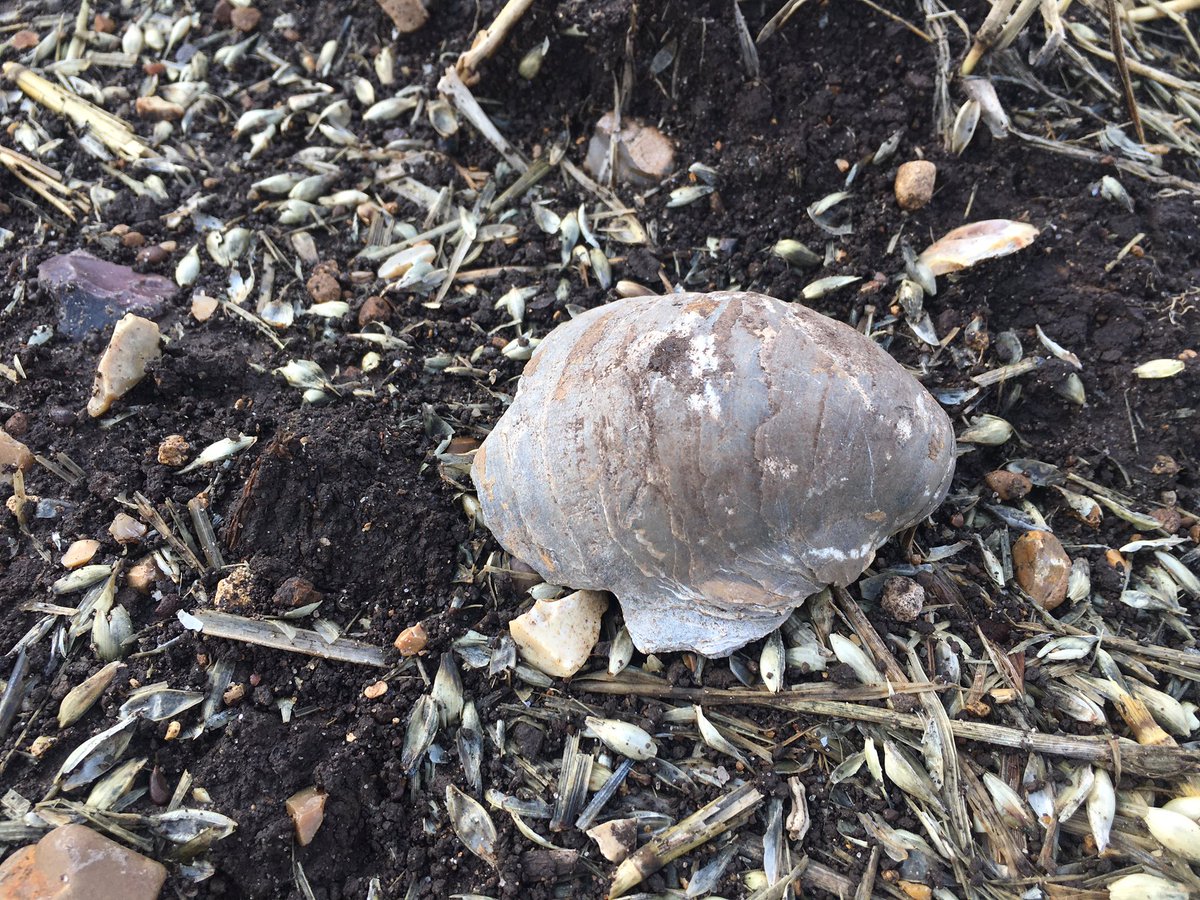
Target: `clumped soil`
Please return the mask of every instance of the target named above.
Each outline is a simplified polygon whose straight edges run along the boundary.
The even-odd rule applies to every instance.
[[[510,391],[522,364],[503,357],[487,333],[507,319],[493,304],[510,286],[540,285],[526,316],[539,336],[566,316],[566,303],[588,308],[614,297],[575,271],[508,274],[451,293],[439,309],[399,294],[389,323],[413,348],[386,352],[384,370],[362,374],[363,344],[316,320],[299,320],[279,350],[237,317],[194,322],[184,290],[161,322],[170,342],[151,376],[118,406],[137,414],[104,430],[82,413],[105,336],[26,346],[35,327],[55,322],[54,303],[36,287],[37,263],[77,247],[131,265],[137,253],[104,235],[119,223],[180,248],[159,270],[169,275],[195,237],[166,228],[163,207],[122,194],[96,222],[73,227],[53,216],[35,230],[19,184],[2,175],[0,223],[18,236],[0,255],[7,288],[0,324],[0,360],[19,358],[29,377],[0,390],[8,426],[40,455],[68,454],[87,475],[71,487],[38,468],[28,478],[29,493],[65,502],[58,518],[32,520],[26,537],[7,514],[0,529],[0,647],[10,648],[38,619],[21,604],[50,597],[61,547],[81,536],[101,541],[103,559],[138,558],[146,548],[124,551],[106,531],[123,498],[141,492],[159,508],[204,494],[229,564],[245,562],[256,578],[244,614],[278,613],[273,591],[291,576],[307,577],[326,598],[322,613],[358,638],[388,648],[402,628],[422,621],[431,638],[420,668],[391,674],[186,633],[174,613],[206,605],[206,598],[162,578],[150,598],[123,591],[144,652],[179,637],[164,653],[129,659],[99,705],[60,734],[52,717],[62,694],[100,665],[85,645],[52,681],[46,640],[32,650],[33,687],[5,744],[3,786],[40,800],[67,752],[107,722],[135,682],[205,689],[207,665],[224,656],[246,689],[227,724],[192,740],[166,740],[166,724],[141,723],[128,753],[146,756],[172,786],[185,769],[239,827],[210,854],[217,874],[196,885],[174,874],[169,890],[182,896],[295,897],[294,861],[300,862],[317,898],[364,897],[374,877],[390,896],[444,897],[457,893],[536,898],[554,893],[554,865],[498,812],[500,870],[494,871],[466,852],[443,818],[445,784],[465,785],[451,740],[431,783],[408,781],[398,762],[408,713],[453,641],[472,629],[493,638],[525,603],[512,584],[477,572],[494,545],[464,514],[459,490],[438,472],[436,416],[477,437],[502,411],[495,392]],[[970,349],[959,336],[924,378],[930,388],[970,386],[969,376],[999,364],[986,338],[1012,329],[1030,353],[1038,351],[1035,325],[1080,356],[1088,404],[1079,408],[1055,392],[1070,370],[1056,361],[1014,386],[990,389],[980,410],[1005,415],[1018,431],[1008,446],[970,451],[960,461],[954,496],[918,535],[923,547],[971,536],[954,518],[983,475],[1014,456],[1044,460],[1156,505],[1171,490],[1182,509],[1196,509],[1196,366],[1164,382],[1139,382],[1130,372],[1137,363],[1190,349],[1200,324],[1194,305],[1200,255],[1195,198],[1121,178],[1134,200],[1133,213],[1100,198],[1094,184],[1108,172],[979,133],[962,157],[948,157],[932,129],[933,49],[914,34],[857,3],[813,4],[760,48],[762,77],[751,82],[742,69],[729,3],[637,3],[630,114],[657,124],[677,142],[680,168],[699,161],[719,172],[718,191],[690,207],[666,209],[669,185],[638,202],[650,245],[621,251],[614,274],[661,290],[662,279],[698,291],[739,286],[791,301],[814,276],[768,253],[781,237],[825,246],[805,206],[845,185],[844,162],[861,163],[896,131],[900,150],[886,165],[861,164],[853,187],[853,234],[838,239],[839,257],[825,274],[893,275],[903,264],[890,246],[898,229],[917,248],[968,219],[1027,219],[1043,231],[1031,249],[941,284],[926,303],[939,333],[980,328]],[[623,69],[631,2],[538,2],[483,73],[476,92],[507,137],[528,154],[568,135],[568,153],[579,163],[592,121],[609,108]],[[511,678],[463,668],[464,687],[488,728],[503,717],[516,750],[532,761],[558,760],[566,734],[582,727],[582,714],[524,708]],[[303,133],[282,135],[261,158],[246,162],[226,120],[191,135],[223,200],[208,210],[220,217],[246,214],[249,183],[281,169],[305,144]],[[500,3],[439,2],[425,30],[394,42],[400,83],[434,85],[440,72]],[[391,25],[368,0],[330,6],[264,1],[264,24],[283,12],[298,15],[299,44],[272,41],[286,52],[316,51],[345,25],[362,75]],[[1006,649],[1022,639],[1013,622],[1029,615],[1020,602],[989,586],[974,547],[952,561],[961,583],[947,613],[970,635],[976,624]],[[803,774],[814,822],[802,850],[856,878],[866,859],[839,834],[839,819],[854,821],[853,794],[830,786],[819,765]],[[1098,590],[1105,590],[1104,550],[1129,534],[1111,515],[1097,533],[1072,520],[1048,494],[1038,500],[1071,552],[1090,558]],[[363,382],[375,393],[312,407],[271,371],[292,358],[315,360],[339,383]],[[244,433],[258,442],[226,464],[182,475],[156,461],[161,439],[182,433],[194,449]],[[455,167],[494,169],[496,153],[464,124],[418,175],[430,185],[462,184]],[[938,164],[937,195],[924,210],[902,214],[891,193],[896,164],[921,155]],[[886,316],[893,289],[881,281],[824,296],[810,305],[844,322]],[[473,267],[554,263],[560,248],[523,213],[515,246],[487,249]],[[311,783],[329,792],[325,822],[310,847],[296,848],[282,800]],[[660,701],[590,695],[557,680],[552,691],[654,730],[666,709]],[[809,754],[806,719],[750,707],[735,713],[792,741],[780,758]],[[316,234],[320,255],[349,272],[362,242],[344,229]],[[509,792],[521,784],[520,768],[486,744],[483,784]],[[471,364],[493,376],[478,380],[428,369],[425,358],[482,348]],[[575,896],[603,897],[611,867],[589,849],[596,870],[577,869]],[[592,199],[555,174],[542,193],[562,213]],[[695,797],[662,790],[660,808],[680,817],[719,793],[704,787]],[[517,77],[520,56],[549,34],[551,47],[535,80]],[[889,349],[904,363],[919,364],[919,344],[901,322]],[[690,687],[694,676],[675,654],[664,657],[666,679]],[[81,152],[55,162],[83,179],[100,171]],[[778,4],[747,2],[742,8],[755,34]],[[342,278],[354,313],[380,283],[353,284]],[[285,246],[284,230],[265,212],[246,220]],[[764,764],[757,774],[767,792],[786,797],[784,781]],[[725,663],[709,663],[702,683],[719,687],[732,680]],[[26,752],[37,734],[58,736],[58,744],[38,760]],[[235,78],[250,85],[268,71],[249,58]],[[223,276],[209,265],[196,288],[222,292]],[[665,871],[677,877],[707,859],[708,848]],[[1131,633],[1153,639],[1153,620],[1129,615]],[[894,826],[919,829],[902,804],[887,813]],[[1034,102],[1002,84],[1001,97],[1012,110]],[[550,836],[561,847],[591,845],[577,831]],[[268,83],[247,100],[265,107],[279,100]],[[655,76],[650,63],[670,44],[675,58]],[[1140,232],[1140,248],[1109,268],[1121,247]],[[211,31],[212,3],[202,2],[198,35]],[[881,553],[881,564],[907,561],[895,542]],[[362,690],[383,675],[388,692],[369,700]],[[275,701],[294,698],[295,713],[285,725]],[[736,896],[735,865],[718,891]],[[566,302],[554,293],[561,276],[572,282]],[[683,757],[688,742],[671,741],[667,752]],[[895,625],[871,613],[881,633]],[[219,574],[203,581],[210,598]]]

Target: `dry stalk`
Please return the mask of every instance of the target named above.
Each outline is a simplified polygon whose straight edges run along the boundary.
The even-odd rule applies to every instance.
[[[107,146],[124,159],[133,161],[145,156],[158,156],[140,140],[125,121],[94,105],[76,94],[57,85],[21,64],[9,62],[3,65],[3,74],[10,79],[30,98],[50,110],[71,119],[77,127],[89,129]]]
[[[455,68],[465,84],[472,85],[479,81],[478,66],[496,52],[503,43],[509,32],[532,5],[533,0],[508,0],[491,25],[477,34],[470,49],[462,53],[456,63]]]
[[[289,637],[269,622],[257,620],[211,610],[197,610],[193,615],[202,624],[202,633],[208,636],[243,642],[275,649],[289,651],[337,662],[344,662],[387,668],[387,654],[383,649],[368,643],[340,636],[330,644],[316,631],[301,629],[289,629],[294,634]]]

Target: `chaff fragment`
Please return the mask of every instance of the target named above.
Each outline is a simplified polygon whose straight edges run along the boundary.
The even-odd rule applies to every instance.
[[[202,633],[208,636],[244,642],[260,646],[299,653],[337,662],[343,662],[387,668],[386,652],[377,646],[350,638],[340,637],[329,643],[318,632],[304,629],[289,629],[289,635],[284,634],[270,623],[212,610],[197,610],[192,614],[202,625]]]
[[[145,157],[158,155],[142,142],[125,121],[96,106],[79,96],[57,85],[19,63],[9,62],[3,65],[3,74],[10,79],[31,99],[54,112],[69,118],[81,129],[89,129],[110,149],[126,160],[132,161]]]
[[[673,860],[745,821],[763,799],[763,794],[751,783],[746,783],[719,797],[652,839],[621,863],[615,875],[609,896],[615,898],[625,895],[635,886]]]

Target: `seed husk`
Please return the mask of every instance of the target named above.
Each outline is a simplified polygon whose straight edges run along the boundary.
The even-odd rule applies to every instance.
[[[87,740],[68,756],[58,771],[55,780],[64,791],[70,791],[94,781],[114,766],[127,747],[132,737],[136,719],[128,718],[119,721],[111,727]]]
[[[467,849],[494,868],[499,868],[496,853],[497,831],[485,808],[479,803],[453,785],[446,785],[446,804],[451,824],[456,834]]]
[[[644,760],[657,756],[657,746],[651,736],[638,726],[618,720],[588,716],[584,721],[593,735],[612,750],[631,759]]]
[[[1192,863],[1200,863],[1200,824],[1180,813],[1160,808],[1148,808],[1143,817],[1148,830],[1163,846]]]
[[[82,718],[101,696],[114,677],[116,673],[124,664],[118,660],[109,663],[69,691],[62,699],[58,713],[58,722],[60,729],[65,728]]]

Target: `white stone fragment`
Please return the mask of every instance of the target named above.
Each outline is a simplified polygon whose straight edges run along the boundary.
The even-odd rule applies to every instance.
[[[511,635],[525,661],[547,674],[557,677],[568,677],[576,673],[586,661],[599,636],[601,618],[608,605],[607,595],[601,592],[583,590],[554,601],[538,600],[530,611],[512,620],[509,624]]]

